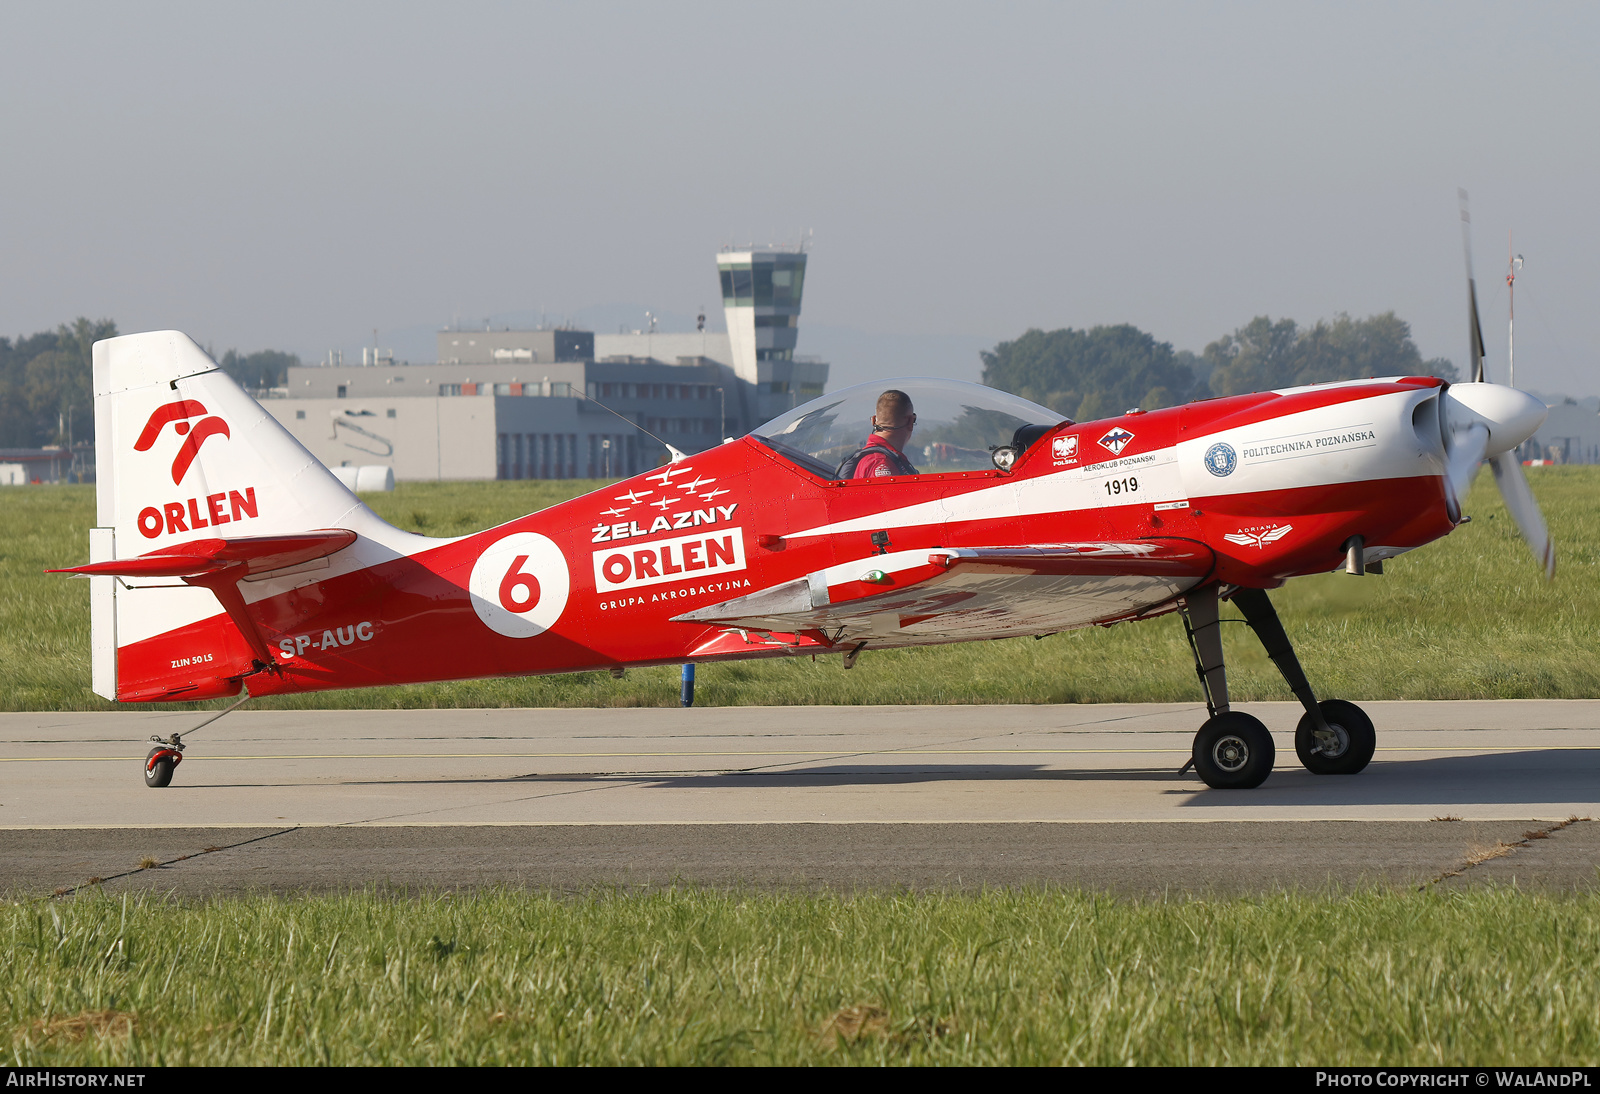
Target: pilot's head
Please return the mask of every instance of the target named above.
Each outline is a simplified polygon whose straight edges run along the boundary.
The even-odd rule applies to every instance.
[[[904,441],[909,438],[916,422],[916,417],[910,397],[902,391],[891,389],[882,393],[877,400],[873,421],[873,432],[882,435],[897,447],[903,447]]]

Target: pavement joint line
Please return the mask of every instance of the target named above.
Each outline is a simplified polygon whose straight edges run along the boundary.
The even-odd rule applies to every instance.
[[[148,869],[162,868],[203,856],[256,843],[295,831],[301,826],[296,825],[285,828],[278,826],[260,826],[282,829],[226,845],[207,847],[202,850],[179,856],[171,860],[158,862],[152,867],[140,866],[111,875],[91,877],[79,885],[59,888],[39,900],[63,899],[75,895],[82,889],[91,888],[138,874]]]
[[[1573,814],[1563,820],[1552,823],[1544,827],[1525,832],[1522,839],[1509,842],[1499,840],[1493,848],[1488,848],[1469,854],[1457,868],[1444,871],[1437,877],[1417,887],[1423,891],[1449,878],[1461,876],[1484,863],[1509,856],[1519,850],[1531,847],[1534,841],[1549,838],[1552,833],[1560,831],[1578,823],[1591,822],[1595,818]]]
[[[524,752],[492,752],[448,753],[442,752],[317,754],[318,757],[361,758],[372,756],[393,756],[409,758],[428,758],[450,756],[469,758],[502,756],[532,758],[559,757],[590,758],[600,757],[725,756],[847,755],[970,754],[1102,753],[1117,752],[1143,753],[1175,751],[1172,747],[1160,748],[1075,748],[905,749],[796,749],[750,750],[735,749],[701,750]],[[34,762],[45,759],[73,757],[0,757],[0,762]],[[286,752],[261,755],[245,754],[225,758],[265,758],[279,755],[292,756]],[[82,759],[101,759],[122,757],[78,757]]]
[[[800,739],[816,740],[835,736],[860,738],[860,734],[833,734],[812,732],[723,734],[697,732],[664,734],[642,733],[619,733],[570,736],[571,740],[619,740],[644,742],[656,740],[689,741]],[[1187,726],[1178,728],[1155,728],[1131,730],[1098,729],[1082,732],[1076,727],[1051,727],[974,735],[960,739],[1013,738],[1031,735],[1054,737],[1065,735],[1115,737],[1188,736],[1194,731]],[[426,735],[389,734],[345,734],[342,739],[365,742],[404,741],[414,742],[537,741],[545,738],[535,734],[448,734]],[[1384,731],[1390,733],[1452,735],[1514,732],[1568,735],[1600,732],[1600,727],[1538,727],[1509,731],[1499,726],[1422,728]],[[69,738],[0,737],[0,744],[19,745],[50,744],[129,743],[126,737]],[[273,742],[294,739],[284,735],[256,736],[234,735],[216,743],[236,744]],[[1281,728],[1278,733],[1288,735],[1291,731]]]
[[[1129,748],[1086,749],[945,749],[889,750],[870,752],[840,752],[836,750],[817,750],[596,752],[382,753],[356,754],[250,754],[207,756],[185,756],[186,760],[216,761],[271,760],[464,759],[658,758],[667,757],[809,756],[844,758],[854,756],[991,755],[1187,754],[1191,749],[1172,747],[1147,749]],[[1443,752],[1512,753],[1550,750],[1546,748],[1499,747],[1492,745],[1466,746],[1379,746],[1375,752]],[[0,757],[0,763],[88,762],[125,762],[129,755],[113,756],[87,756]],[[1600,745],[1561,745],[1561,751],[1600,751]]]
[[[626,821],[601,820],[581,821],[394,821],[378,819],[362,820],[296,822],[286,829],[284,823],[238,822],[221,824],[173,823],[57,825],[0,825],[0,831],[131,831],[275,829],[283,834],[303,829],[342,828],[591,828],[608,827],[655,828],[682,827],[733,827],[792,828],[799,825],[844,827],[947,826],[953,823],[945,819],[757,821],[686,820]],[[1404,818],[1353,816],[1323,816],[1260,818],[1181,816],[1169,818],[1006,818],[955,822],[970,827],[1028,825],[1080,826],[1177,824],[1188,825],[1221,824],[1261,825],[1350,823],[1355,824],[1438,824],[1439,818]],[[1460,816],[1457,821],[1476,823],[1562,823],[1558,818],[1522,817]]]

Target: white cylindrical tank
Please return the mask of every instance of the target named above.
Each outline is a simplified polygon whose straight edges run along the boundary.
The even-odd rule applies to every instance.
[[[385,465],[369,465],[357,468],[356,485],[356,492],[392,492],[396,486],[392,468]]]
[[[384,465],[343,466],[330,469],[343,485],[354,492],[390,492],[394,490],[395,482],[392,468]]]

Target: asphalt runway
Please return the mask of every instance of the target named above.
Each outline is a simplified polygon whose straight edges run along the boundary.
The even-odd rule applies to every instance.
[[[148,737],[198,722],[192,713],[0,714],[0,890],[33,893],[97,886],[169,889],[180,893],[508,884],[562,889],[687,883],[739,886],[946,887],[1055,882],[1139,893],[1260,891],[1289,886],[1506,883],[1592,888],[1600,865],[1600,823],[1566,818],[1600,816],[1600,700],[1363,704],[1379,729],[1379,753],[1357,777],[1313,777],[1293,755],[1294,704],[1242,704],[1275,731],[1279,766],[1261,789],[1222,793],[1179,771],[1204,710],[1192,705],[237,712],[196,733],[169,789],[149,790],[140,777]]]

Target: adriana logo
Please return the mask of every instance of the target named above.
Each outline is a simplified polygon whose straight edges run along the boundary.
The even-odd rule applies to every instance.
[[[1241,529],[1241,532],[1225,534],[1223,538],[1230,543],[1265,550],[1267,546],[1281,540],[1293,530],[1293,525],[1284,525],[1280,526],[1259,526]]]

